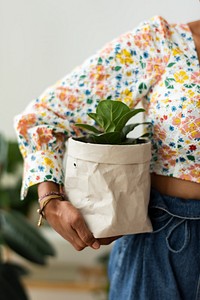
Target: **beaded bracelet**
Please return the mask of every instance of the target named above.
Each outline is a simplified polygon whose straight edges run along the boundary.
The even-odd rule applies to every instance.
[[[38,200],[39,204],[41,201],[41,200],[48,196],[53,195],[61,196],[64,200],[65,198],[65,194],[57,191],[50,191],[52,192],[48,192],[41,196]]]

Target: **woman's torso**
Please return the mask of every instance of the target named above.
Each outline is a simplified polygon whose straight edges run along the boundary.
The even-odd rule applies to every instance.
[[[183,198],[187,198],[200,199],[200,113],[200,66],[198,56],[199,51],[198,44],[194,39],[190,27],[186,25],[177,24],[170,27],[171,35],[171,54],[165,71],[159,83],[153,87],[147,97],[147,103],[146,107],[148,118],[153,124],[153,138],[152,140],[153,154],[151,173],[157,173],[152,175],[152,185],[160,191],[166,194]]]
[[[151,177],[152,186],[161,192],[161,193],[176,197],[187,199],[200,199],[200,185],[199,183],[183,180],[177,178],[153,174],[152,172]],[[185,38],[187,35],[187,40],[189,41],[189,45],[193,48],[191,53],[193,53],[192,60],[196,61],[197,64],[194,64],[190,71],[191,75],[190,78],[194,79],[196,73],[196,82],[191,82],[191,87],[189,88],[195,87],[196,83],[200,85],[200,70],[199,66],[200,50],[200,36],[197,30],[200,29],[200,21],[196,22],[192,22],[185,26],[179,26],[178,32],[182,34],[180,35]],[[197,138],[199,141],[200,128],[199,130],[199,125],[197,122],[197,130],[196,132]],[[197,99],[197,103],[199,100],[199,94],[200,92],[198,87],[197,94],[198,92]],[[195,95],[195,91],[190,90],[190,93]],[[199,172],[197,166],[197,176],[200,176]],[[197,154],[197,161],[199,157],[199,151]],[[173,63],[174,58],[173,56],[171,64],[175,64]],[[197,109],[197,120],[199,113]],[[182,108],[180,104],[179,104],[180,111]],[[184,50],[188,50],[187,46]],[[184,76],[181,80],[184,81]],[[185,57],[186,59],[186,54],[183,54]],[[185,79],[186,81],[187,76],[186,74]],[[181,71],[181,66],[179,66],[179,67]],[[188,37],[187,32],[189,32]],[[179,121],[182,119],[180,117]],[[186,33],[183,32],[186,30]],[[196,106],[199,108],[199,105]],[[186,98],[188,97],[182,96]],[[186,91],[182,90],[184,92]],[[187,109],[187,103],[186,106]]]
[[[151,176],[151,183],[152,187],[159,191],[161,193],[167,195],[184,199],[191,199],[200,200],[200,184],[198,183],[193,182],[171,177],[159,175],[152,173]]]

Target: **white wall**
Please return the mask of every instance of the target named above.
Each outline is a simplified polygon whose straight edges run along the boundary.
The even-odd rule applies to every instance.
[[[108,41],[114,38],[120,34],[134,27],[141,21],[154,15],[161,15],[171,22],[187,22],[200,17],[200,4],[198,0],[112,0],[16,0],[0,0],[0,112],[0,130],[10,137],[15,137],[13,126],[13,116],[22,111],[30,100],[40,95],[46,87],[52,84],[62,77]]]

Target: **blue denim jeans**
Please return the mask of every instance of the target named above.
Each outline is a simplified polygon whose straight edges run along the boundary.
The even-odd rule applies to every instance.
[[[154,230],[152,233],[129,235],[123,237],[116,241],[111,252],[108,271],[109,272],[110,286],[109,300],[195,300],[200,299],[200,201],[196,200],[185,200],[160,194],[157,190],[152,189],[150,198],[149,213]]]

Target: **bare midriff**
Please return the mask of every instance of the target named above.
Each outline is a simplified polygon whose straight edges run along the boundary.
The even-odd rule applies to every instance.
[[[151,173],[151,183],[152,187],[159,191],[160,193],[171,196],[186,199],[193,199],[200,200],[200,184],[198,183],[193,182],[180,179],[172,177],[163,176],[161,175],[157,175],[153,173],[152,175]]]

